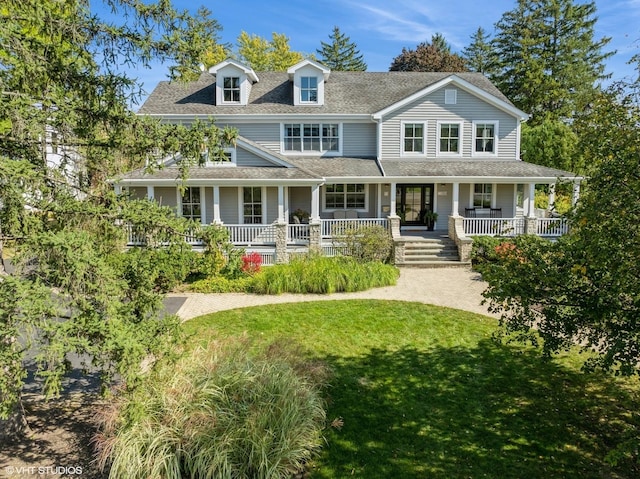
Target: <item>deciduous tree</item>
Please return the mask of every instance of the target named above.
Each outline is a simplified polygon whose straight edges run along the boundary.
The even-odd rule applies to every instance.
[[[450,49],[442,35],[437,34],[432,37],[431,43],[424,42],[419,44],[415,50],[404,48],[401,54],[395,57],[389,69],[391,71],[413,71],[436,72],[461,72],[468,71],[462,58],[458,54],[450,53]]]
[[[243,31],[238,38],[237,43],[238,48],[237,53],[239,60],[257,71],[283,71],[304,59],[304,55],[299,52],[292,51],[289,44],[289,39],[284,34],[272,33],[272,39],[268,40],[257,35],[251,35]]]
[[[626,375],[638,375],[640,355],[640,192],[640,108],[637,99],[613,88],[595,98],[583,128],[590,129],[594,139],[587,147],[588,169],[588,182],[571,222],[572,232],[555,243],[523,237],[496,250],[499,261],[482,268],[489,287],[485,294],[495,311],[502,312],[502,322],[508,335],[514,334],[535,340],[541,337],[544,352],[549,355],[570,347],[577,347],[585,351],[586,366]]]

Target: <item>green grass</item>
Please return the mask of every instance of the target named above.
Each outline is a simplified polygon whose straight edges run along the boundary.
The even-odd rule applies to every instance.
[[[570,354],[547,362],[533,349],[496,344],[490,337],[497,326],[495,320],[470,313],[415,303],[388,301],[333,301],[266,306],[228,311],[202,317],[185,323],[187,331],[195,335],[194,344],[213,338],[246,332],[254,339],[265,342],[284,337],[301,344],[311,356],[325,360],[334,371],[327,394],[329,402],[328,419],[343,418],[344,427],[325,430],[326,444],[321,454],[309,467],[312,478],[521,478],[627,478],[640,476],[638,465],[626,459],[614,467],[605,462],[605,456],[632,434],[638,434],[640,397],[637,379],[624,381],[597,374],[588,375],[579,371],[580,358]]]

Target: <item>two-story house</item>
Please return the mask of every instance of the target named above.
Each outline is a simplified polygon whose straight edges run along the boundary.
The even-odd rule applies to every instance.
[[[528,116],[517,108],[483,75],[475,73],[393,72],[353,72],[331,71],[317,62],[305,60],[283,72],[258,72],[230,58],[214,67],[189,84],[161,82],[139,110],[139,114],[158,117],[167,122],[189,123],[197,119],[214,119],[218,126],[230,125],[239,131],[238,144],[228,150],[228,161],[192,169],[185,193],[180,195],[177,168],[170,166],[151,174],[139,169],[117,179],[117,188],[127,188],[132,196],[152,198],[175,208],[178,214],[196,219],[205,224],[216,223],[228,226],[234,243],[262,251],[265,262],[286,261],[287,253],[297,248],[316,247],[331,251],[332,228],[346,221],[389,225],[402,253],[402,235],[413,229],[413,237],[430,229],[463,245],[466,237],[475,234],[511,234],[522,232],[558,234],[564,226],[558,219],[535,219],[534,190],[536,184],[554,185],[560,177],[574,181],[576,197],[580,179],[571,173],[520,161],[520,125]]]

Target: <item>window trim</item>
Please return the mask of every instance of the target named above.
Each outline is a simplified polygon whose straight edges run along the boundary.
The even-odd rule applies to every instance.
[[[238,187],[238,220],[239,224],[244,225],[248,225],[267,224],[267,211],[266,207],[267,195],[267,190],[266,186],[250,185],[244,185]],[[245,223],[244,206],[244,188],[260,188],[260,192],[261,196],[260,200],[261,208],[261,223]]]
[[[319,81],[317,76],[307,75],[300,75],[299,100],[299,104],[310,104],[314,105],[318,104],[319,100]],[[302,82],[306,79],[315,79],[315,87],[304,87]],[[303,94],[308,91],[311,97],[311,92],[315,92],[315,100],[303,100]]]
[[[427,131],[427,120],[423,121],[402,121],[400,127],[400,157],[422,157],[426,155]],[[405,151],[405,131],[407,125],[422,125],[423,132],[422,143],[422,151]]]
[[[343,145],[343,124],[340,122],[303,122],[285,122],[281,123],[280,133],[281,137],[280,146],[280,150],[281,154],[295,156],[301,155],[312,156],[338,156],[342,155]],[[304,125],[318,125],[320,136],[319,135],[320,151],[314,150],[304,150],[304,143],[305,138],[304,133]],[[323,150],[324,137],[322,133],[323,127],[325,125],[337,125],[338,129],[338,150]],[[296,125],[300,127],[300,140],[301,150],[286,150],[286,139],[290,137],[285,137],[287,125]]]
[[[223,167],[233,167],[237,166],[237,153],[236,148],[229,147],[223,149],[224,153],[230,155],[230,161],[212,161],[207,158],[205,162],[204,167],[216,167],[214,168]]]
[[[436,156],[457,157],[461,157],[463,153],[463,149],[464,145],[463,141],[464,135],[464,125],[462,121],[437,121],[436,148]],[[441,127],[444,125],[458,125],[458,130],[459,134],[458,139],[458,152],[441,151]]]
[[[221,94],[220,98],[222,104],[233,105],[237,105],[242,103],[242,77],[239,75],[227,75],[222,77],[221,88]],[[228,78],[232,80],[235,78],[238,82],[238,88],[230,87],[225,87],[225,82]],[[237,90],[238,96],[238,100],[225,100],[225,92],[230,91],[233,98],[233,92]]]
[[[321,188],[322,196],[321,200],[322,212],[329,213],[339,211],[354,210],[358,212],[368,212],[369,198],[369,188],[367,183],[355,183],[357,182],[341,183],[337,182],[335,183],[327,183]],[[327,187],[329,185],[338,185],[338,183],[345,186],[343,194],[344,196],[344,208],[331,208],[327,207],[326,201]],[[347,196],[348,194],[346,186],[349,185],[364,185],[364,208],[355,208],[347,206]]]
[[[491,208],[495,207],[497,198],[497,183],[472,183],[470,187],[470,207],[475,208],[480,211],[487,211]],[[483,192],[478,194],[485,196],[489,194],[484,191],[484,186],[489,185],[491,186],[491,197],[489,207],[480,206],[480,207],[475,206],[475,189],[476,185],[483,185]]]
[[[472,149],[471,154],[475,157],[480,157],[484,156],[497,157],[498,155],[498,142],[499,120],[487,120],[485,121],[479,120],[477,121],[473,121],[472,126],[473,129],[472,134]],[[476,150],[477,131],[477,125],[485,125],[487,124],[492,124],[494,127],[494,132],[493,143],[494,145],[493,152],[485,152]]]
[[[177,203],[177,208],[180,217],[186,218],[190,218],[195,221],[199,221],[201,224],[205,224],[206,212],[205,213],[206,193],[205,188],[200,186],[188,186],[185,190],[185,195],[188,190],[195,189],[197,188],[199,193],[199,202],[197,203],[191,202],[187,204],[193,205],[198,204],[200,211],[200,218],[194,218],[193,215],[185,216],[183,211],[184,203],[183,199],[184,195],[180,193],[180,189],[176,187]]]

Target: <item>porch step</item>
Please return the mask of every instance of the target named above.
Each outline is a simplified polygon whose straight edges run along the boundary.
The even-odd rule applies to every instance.
[[[397,264],[401,266],[428,267],[438,267],[467,266],[469,263],[462,263],[459,257],[457,248],[454,242],[446,236],[438,236],[440,237],[418,238],[403,238],[404,242],[404,256]]]

